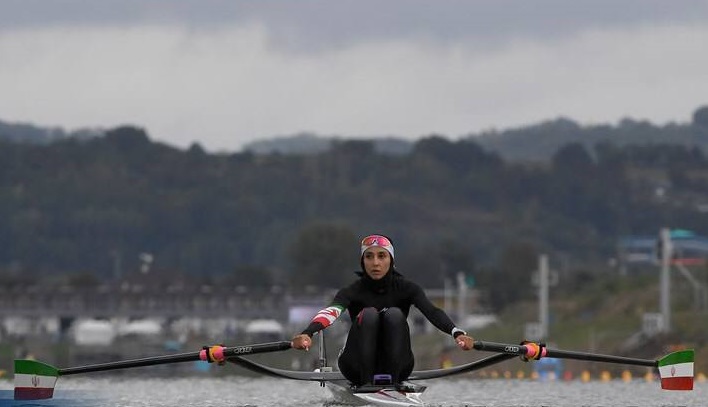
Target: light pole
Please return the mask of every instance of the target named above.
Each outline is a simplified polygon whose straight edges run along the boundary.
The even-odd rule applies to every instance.
[[[542,338],[545,339],[548,337],[549,327],[549,276],[548,255],[542,254],[539,258],[539,321],[541,326]]]
[[[533,285],[538,287],[539,305],[539,313],[538,322],[527,323],[525,327],[525,333],[526,339],[535,340],[540,340],[547,339],[549,332],[549,287],[558,283],[558,276],[557,272],[551,272],[549,265],[548,254],[540,254],[538,262],[538,269],[534,273],[532,280]]]
[[[663,321],[662,332],[669,332],[671,328],[671,316],[670,293],[670,271],[671,261],[673,254],[673,248],[671,240],[670,229],[668,228],[662,228],[660,232],[660,242],[659,246],[661,259],[661,276],[660,280],[661,284],[660,299],[661,312]]]

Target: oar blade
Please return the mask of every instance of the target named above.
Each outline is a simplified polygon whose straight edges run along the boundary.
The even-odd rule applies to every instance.
[[[658,361],[658,366],[662,389],[667,390],[692,390],[694,381],[694,350],[682,350],[667,355]]]
[[[59,375],[59,370],[52,366],[38,361],[30,360],[14,360],[14,400],[28,400],[47,399],[53,397],[54,388]]]

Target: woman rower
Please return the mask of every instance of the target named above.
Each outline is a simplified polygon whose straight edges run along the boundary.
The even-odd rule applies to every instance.
[[[440,330],[451,335],[460,349],[469,350],[473,348],[473,338],[456,326],[445,312],[431,303],[420,286],[400,274],[394,267],[394,248],[390,239],[383,235],[370,235],[361,240],[359,279],[338,291],[329,306],[318,312],[307,327],[292,339],[293,348],[307,350],[311,347],[313,334],[326,328],[336,320],[344,310],[348,310],[352,323],[345,345],[338,359],[339,370],[355,387],[374,383],[374,375],[389,375],[392,383],[398,385],[411,374],[414,364],[409,328],[407,320],[411,304],[417,307],[429,321]]]

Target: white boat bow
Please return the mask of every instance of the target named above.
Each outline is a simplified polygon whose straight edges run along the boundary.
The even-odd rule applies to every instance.
[[[336,399],[344,404],[363,405],[390,406],[405,407],[417,407],[426,405],[421,398],[422,393],[426,390],[426,386],[409,383],[404,383],[404,386],[369,386],[353,387],[344,381],[327,382],[327,387]]]

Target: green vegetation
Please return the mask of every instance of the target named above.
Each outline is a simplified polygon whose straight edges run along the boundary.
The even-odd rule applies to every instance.
[[[679,348],[692,348],[696,350],[696,372],[708,373],[708,359],[701,355],[708,355],[708,339],[704,322],[708,319],[708,310],[695,311],[691,287],[677,276],[673,278],[672,301],[672,333],[667,335],[660,334],[634,343],[629,339],[642,330],[642,317],[644,313],[659,312],[659,296],[658,270],[655,275],[633,276],[627,277],[605,276],[571,293],[560,288],[551,290],[550,311],[551,315],[550,338],[553,348],[655,359]],[[507,308],[499,317],[502,322],[473,333],[480,339],[501,342],[516,342],[523,337],[524,323],[538,320],[537,304],[533,302],[522,302]]]
[[[660,127],[625,120],[618,127],[586,128],[564,121],[498,135],[526,147],[546,145],[547,161],[509,160],[510,154],[491,151],[488,138],[452,141],[440,136],[428,136],[413,144],[407,153],[384,154],[370,141],[340,140],[324,151],[296,155],[251,153],[207,154],[197,143],[185,151],[152,141],[142,129],[121,126],[95,138],[63,138],[52,143],[34,144],[0,141],[0,283],[6,288],[38,281],[90,287],[102,281],[135,277],[167,281],[188,279],[235,283],[251,287],[286,285],[295,288],[336,286],[349,279],[357,267],[355,237],[372,232],[387,233],[397,244],[397,268],[429,288],[440,287],[462,270],[486,291],[485,306],[496,311],[534,298],[527,286],[539,252],[560,260],[570,293],[616,271],[608,261],[617,257],[617,239],[632,234],[656,235],[661,227],[684,228],[705,235],[708,230],[708,160],[703,151],[708,139],[703,110],[699,109],[692,124]],[[676,136],[674,144],[640,142],[642,133],[652,142]],[[620,288],[610,285],[595,289],[618,295]],[[550,137],[570,142],[543,144]],[[140,259],[155,259],[148,266]]]

